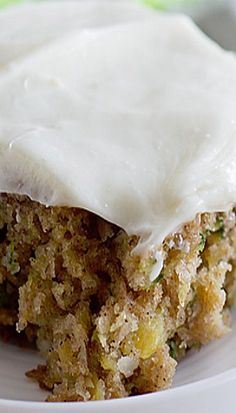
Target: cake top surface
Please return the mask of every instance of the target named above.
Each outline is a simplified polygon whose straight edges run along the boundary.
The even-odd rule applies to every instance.
[[[24,5],[7,9],[0,14],[0,191],[22,193],[48,205],[62,205],[82,207],[93,212],[122,227],[130,234],[140,234],[140,249],[160,244],[165,236],[193,217],[199,212],[225,210],[236,201],[236,61],[234,55],[223,50],[207,38],[184,16],[159,13],[134,4],[104,1],[78,2],[65,1],[58,3],[49,2],[33,5]]]

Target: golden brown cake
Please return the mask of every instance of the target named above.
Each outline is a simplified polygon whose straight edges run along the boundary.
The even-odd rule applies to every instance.
[[[1,238],[0,249],[1,271],[1,294],[0,323],[4,326],[16,326],[19,332],[24,332],[29,340],[35,342],[45,359],[45,363],[26,375],[36,379],[42,387],[53,391],[48,397],[48,401],[62,401],[106,399],[150,392],[167,388],[171,384],[177,362],[182,358],[188,349],[198,349],[213,339],[221,337],[229,331],[230,319],[229,308],[235,300],[236,282],[235,260],[236,256],[236,225],[234,209],[227,212],[197,215],[192,221],[163,241],[164,263],[161,273],[151,282],[149,277],[150,269],[153,265],[152,259],[143,259],[131,253],[139,239],[127,235],[125,231],[89,212],[77,208],[46,207],[21,196],[2,194],[0,201],[0,216]]]
[[[138,4],[111,1],[49,2],[13,7],[0,12],[0,331],[5,339],[15,336],[38,348],[44,359],[44,363],[26,374],[48,390],[48,401],[78,401],[115,398],[162,390],[171,385],[177,363],[189,349],[197,349],[212,340],[221,337],[230,330],[230,307],[235,302],[236,279],[236,226],[235,219],[236,185],[236,59],[207,38],[185,16],[155,12]]]

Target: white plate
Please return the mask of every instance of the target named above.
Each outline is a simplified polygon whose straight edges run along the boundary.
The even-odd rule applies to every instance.
[[[222,413],[229,413],[234,412],[235,404],[236,380],[236,314],[234,314],[233,329],[229,335],[222,339],[214,342],[203,348],[198,352],[190,355],[180,363],[172,389],[153,394],[117,400],[97,402],[56,404],[40,402],[45,398],[46,393],[40,390],[36,384],[24,376],[25,371],[35,366],[40,359],[37,352],[21,349],[12,345],[0,343],[0,413],[68,413],[72,412],[87,413],[128,413],[132,410],[136,413],[144,413],[144,409],[149,413],[172,413],[174,408],[175,413]]]

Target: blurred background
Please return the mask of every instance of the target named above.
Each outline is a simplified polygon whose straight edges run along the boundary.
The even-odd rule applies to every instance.
[[[157,9],[172,11],[180,11],[190,15],[201,28],[206,33],[215,40],[222,46],[227,49],[236,51],[236,0],[121,0],[119,1],[126,1],[143,3],[147,7],[151,7]],[[10,7],[14,4],[32,1],[37,2],[46,0],[0,0],[0,8]],[[92,1],[90,0],[76,0],[79,1]],[[107,0],[111,2],[119,0]],[[56,2],[61,0],[52,0]]]

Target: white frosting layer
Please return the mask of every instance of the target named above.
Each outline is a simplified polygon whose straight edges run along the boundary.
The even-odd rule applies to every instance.
[[[236,201],[236,61],[233,55],[225,52],[204,36],[186,17],[161,14],[142,7],[126,3],[92,2],[66,2],[15,7],[0,13],[0,191],[14,192],[27,194],[33,199],[51,205],[79,206],[92,211],[124,228],[130,234],[138,234],[149,243],[159,244],[165,236],[199,212],[223,210]]]

